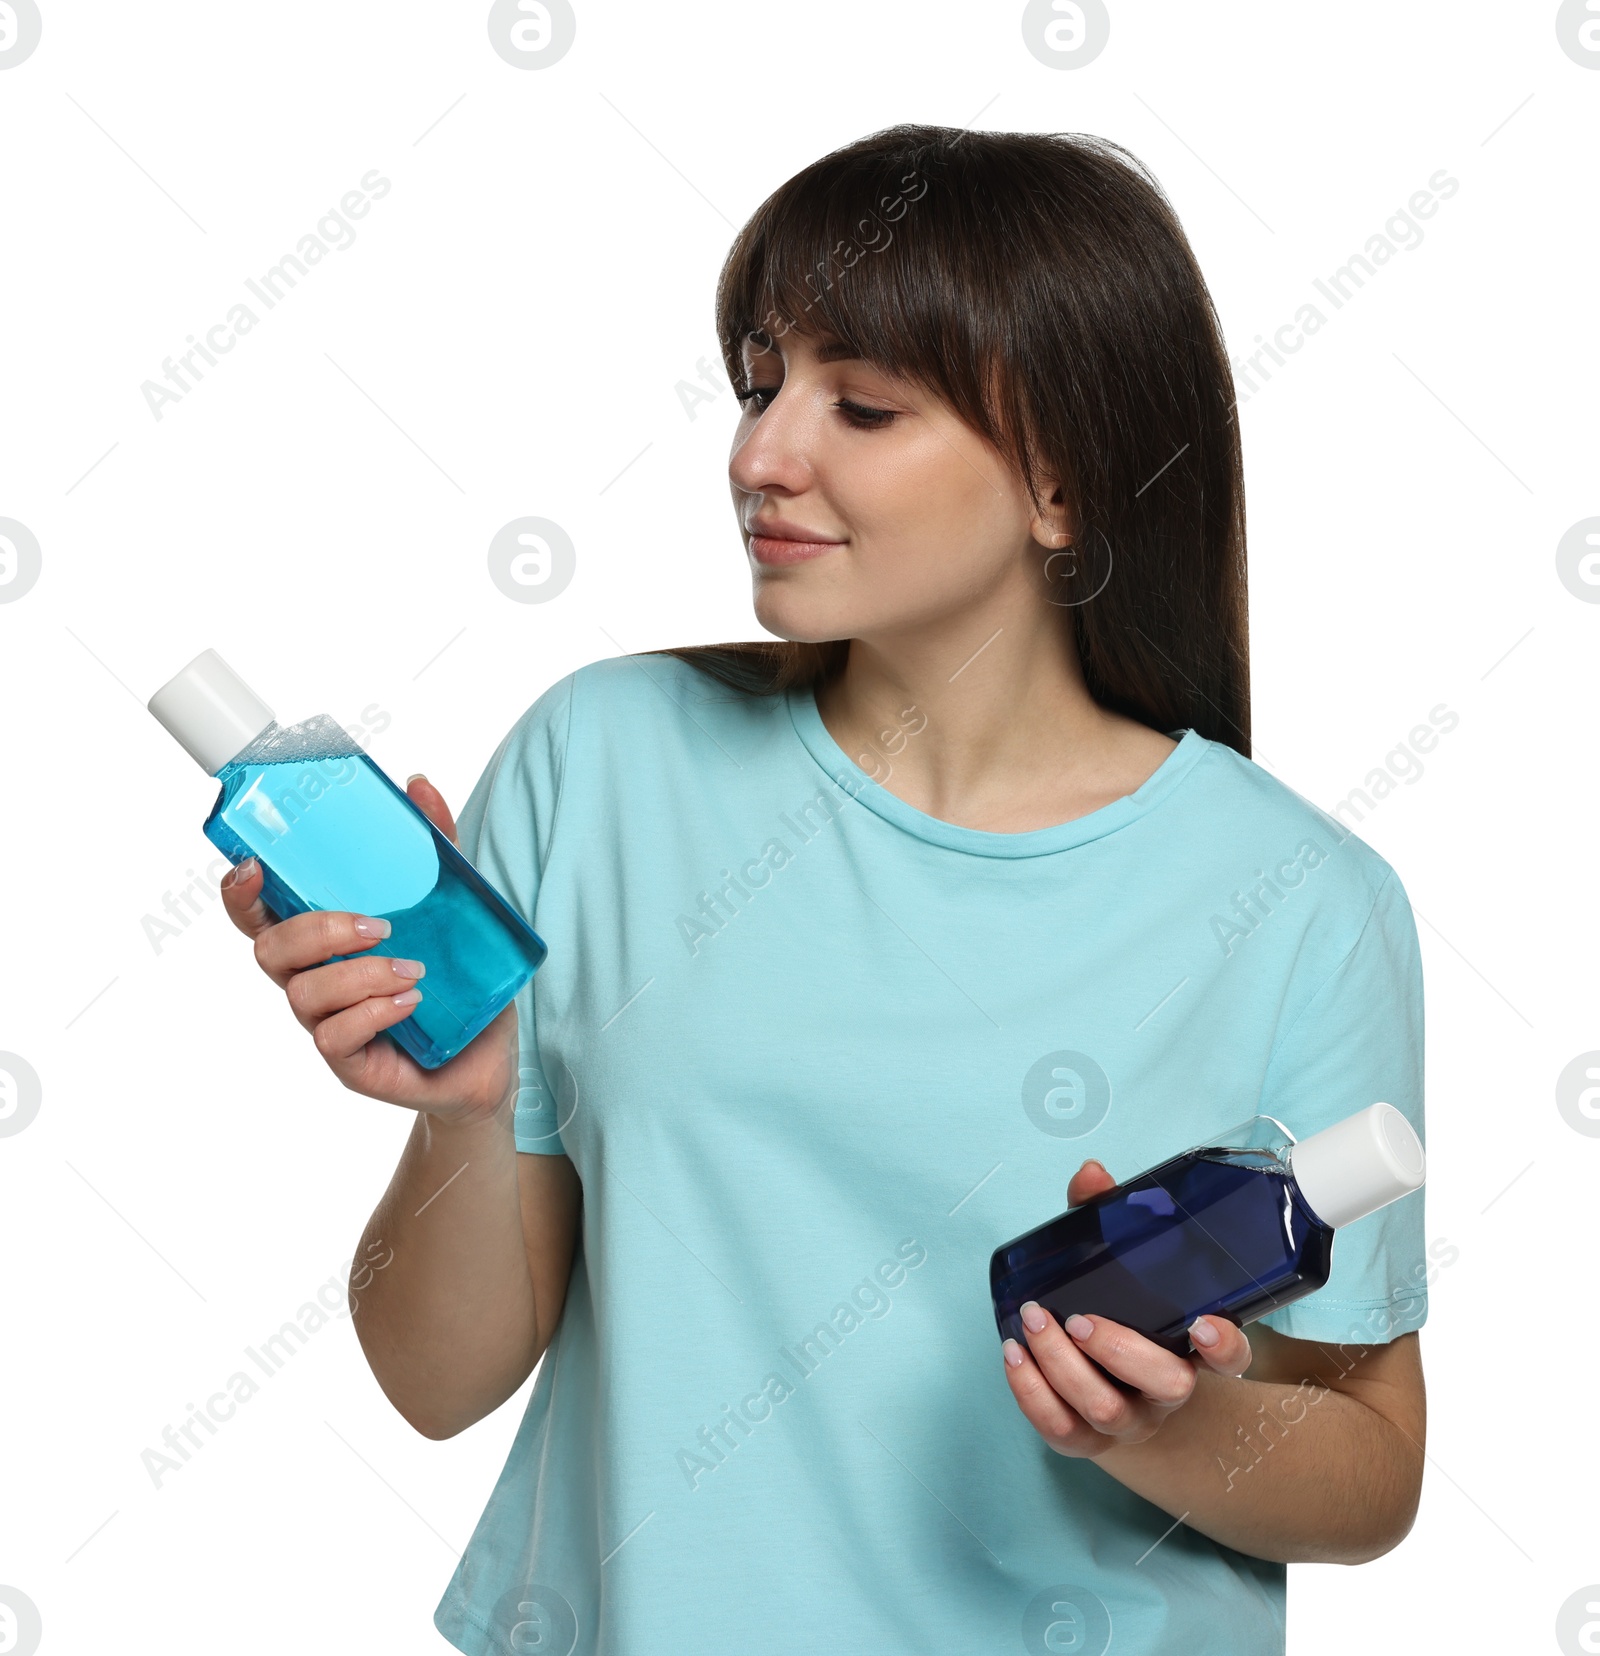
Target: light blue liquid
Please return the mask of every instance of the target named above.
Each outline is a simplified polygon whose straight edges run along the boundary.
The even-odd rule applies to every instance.
[[[435,1069],[455,1056],[500,1013],[548,954],[544,942],[332,719],[320,716],[284,731],[274,725],[217,774],[222,789],[202,831],[234,864],[254,854],[264,867],[263,902],[280,918],[315,910],[345,911],[389,920],[392,935],[357,954],[330,956],[331,961],[378,953],[423,961],[422,999],[403,1020],[383,1031],[424,1068]]]

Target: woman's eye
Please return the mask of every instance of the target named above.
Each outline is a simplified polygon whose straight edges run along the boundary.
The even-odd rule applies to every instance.
[[[895,411],[880,409],[842,398],[833,404],[857,430],[881,428],[891,423],[896,416]],[[735,395],[741,406],[747,408],[753,403],[757,414],[764,412],[781,387],[777,386],[743,388],[736,390]]]
[[[841,398],[833,405],[844,413],[851,424],[860,429],[880,428],[890,423],[896,416],[894,411],[874,408]]]

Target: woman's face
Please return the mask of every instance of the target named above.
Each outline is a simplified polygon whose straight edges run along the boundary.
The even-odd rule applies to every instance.
[[[1022,602],[1041,602],[1043,548],[1063,545],[1054,535],[1070,528],[1057,507],[1043,519],[997,450],[926,388],[892,378],[827,338],[792,330],[769,346],[744,343],[743,409],[731,448],[729,477],[751,564],[757,620],[771,635],[802,642],[902,634],[972,611],[974,605],[1009,587]]]

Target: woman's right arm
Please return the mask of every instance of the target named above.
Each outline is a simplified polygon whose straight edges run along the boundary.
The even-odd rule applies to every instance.
[[[362,1236],[357,1258],[372,1264],[391,1256],[350,1299],[357,1334],[378,1383],[404,1418],[426,1437],[446,1439],[493,1411],[521,1386],[548,1345],[563,1306],[576,1238],[581,1187],[571,1161],[562,1154],[518,1154],[514,1148],[509,1096],[501,1113],[471,1124],[447,1125],[420,1111],[398,1165]]]
[[[252,860],[222,884],[223,904],[237,927],[254,939],[256,960],[279,987],[335,1075],[349,1090],[415,1110],[416,1120],[393,1177],[361,1238],[362,1286],[351,1285],[350,1299],[356,1332],[377,1381],[403,1418],[430,1439],[453,1436],[496,1408],[519,1388],[547,1347],[561,1315],[577,1237],[582,1184],[566,1155],[517,1154],[511,1124],[519,1071],[516,1008],[509,1005],[467,1048],[438,1070],[426,1070],[378,1032],[410,1014],[412,1003],[394,999],[414,985],[425,995],[428,985],[391,958],[369,952],[379,939],[356,930],[368,917],[328,910],[277,919],[260,900],[261,871]],[[420,777],[407,794],[453,842],[456,828],[442,796]]]

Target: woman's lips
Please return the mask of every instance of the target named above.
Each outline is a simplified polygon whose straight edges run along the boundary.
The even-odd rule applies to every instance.
[[[830,541],[800,540],[752,533],[749,542],[750,552],[759,563],[775,566],[794,564],[825,554],[843,543]]]

